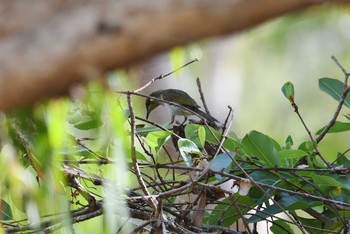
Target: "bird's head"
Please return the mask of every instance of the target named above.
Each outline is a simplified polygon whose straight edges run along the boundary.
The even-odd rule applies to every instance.
[[[158,91],[150,94],[150,96],[152,96],[147,98],[145,103],[146,107],[147,115],[146,113],[146,118],[147,120],[151,112],[155,109],[160,105],[162,104],[157,100],[153,99],[152,97],[160,98],[161,92],[162,91]]]

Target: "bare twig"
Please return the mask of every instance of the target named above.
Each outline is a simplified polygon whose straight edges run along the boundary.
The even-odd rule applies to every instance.
[[[131,156],[133,163],[134,169],[136,173],[136,176],[140,186],[147,198],[153,210],[155,215],[158,216],[158,206],[157,202],[153,196],[151,196],[143,180],[139,166],[136,158],[135,141],[136,128],[135,125],[135,116],[133,111],[133,107],[131,98],[131,94],[127,94],[127,99],[130,113],[131,123]]]
[[[196,81],[198,89],[202,103],[206,113],[210,115],[210,112],[206,104],[206,103],[202,89],[201,84],[199,77],[197,77]]]
[[[320,158],[330,170],[332,167],[324,158],[321,154],[319,150],[318,149],[317,143],[314,139],[311,133],[311,132],[307,126],[299,111],[297,104],[293,100],[291,104],[294,109],[295,114],[296,113],[305,129],[314,147],[315,152],[316,150],[316,156],[317,154]]]
[[[342,157],[347,153],[350,151],[350,148],[348,148],[348,149],[338,156],[331,164],[332,166],[334,164]],[[339,168],[345,171],[348,171],[347,168]],[[336,167],[335,170],[337,169]]]
[[[164,75],[163,74],[155,78],[154,78],[143,86],[138,89],[137,89],[132,92],[137,93],[143,90],[156,81],[164,78],[172,74],[189,65],[195,62],[196,62],[200,61],[196,58],[178,68]]]
[[[168,129],[160,125],[155,122],[139,117],[135,116],[135,119],[137,119],[145,122],[157,127],[162,130],[166,131],[170,133],[174,136],[179,139],[183,138],[181,137],[172,131],[171,131]]]

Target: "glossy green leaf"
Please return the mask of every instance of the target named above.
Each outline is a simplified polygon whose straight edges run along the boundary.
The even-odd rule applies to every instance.
[[[196,128],[200,128],[202,127],[205,131],[205,141],[216,145],[218,144],[221,138],[222,133],[218,131],[213,128],[208,129],[208,127],[204,127],[203,125],[193,124],[189,124],[195,126]],[[223,146],[230,151],[234,151],[238,148],[242,148],[243,147],[241,143],[240,142],[229,137],[225,139]],[[202,134],[203,134],[204,137],[204,133],[199,133]],[[188,126],[187,124],[186,128]],[[215,137],[213,135],[214,133]]]
[[[290,149],[286,150],[283,150],[278,152],[280,157],[282,166],[287,167],[293,167],[298,160],[304,156],[308,155],[307,154],[305,151],[301,150],[295,150]]]
[[[268,166],[272,167],[279,166],[280,164],[280,160],[277,149],[276,149],[274,144],[272,140],[266,135],[256,131],[252,131],[243,138],[242,142],[245,151],[248,155],[255,156],[266,163]]]
[[[270,228],[271,232],[274,233],[280,233],[289,234],[293,234],[294,232],[289,225],[289,224],[281,220],[274,220],[272,226]]]
[[[328,133],[334,133],[348,131],[350,130],[350,123],[346,123],[338,121],[336,121],[334,125],[329,129]],[[319,130],[318,130],[316,134],[320,134],[324,129],[326,127],[324,127]]]
[[[294,95],[295,97],[294,87],[293,83],[292,83],[288,81],[288,82],[285,83],[281,89],[282,92],[287,99],[292,103],[294,103]]]
[[[151,127],[140,127],[138,128],[137,126],[136,131],[137,133],[142,136],[147,136],[147,134],[148,134],[155,131],[164,131],[158,127],[154,126],[149,126]],[[173,133],[170,131],[169,129],[169,133]]]
[[[344,87],[344,83],[336,79],[326,77],[324,78],[319,79],[319,88],[323,91],[328,94],[336,100],[339,101],[343,91]],[[350,108],[350,96],[348,95],[345,100],[344,105]]]
[[[287,193],[282,193],[280,194],[282,198],[278,200],[277,201],[279,205],[274,204],[266,208],[262,211],[257,212],[256,215],[250,217],[248,220],[249,223],[255,223],[263,220],[273,215],[283,212],[283,210],[291,211],[294,210],[300,210],[312,207],[318,206],[322,204],[322,202],[309,199],[299,196],[292,195]]]
[[[198,147],[203,148],[204,148],[206,133],[204,127],[200,125],[188,124],[190,125],[186,125],[185,130],[185,134],[186,138],[190,140],[195,143]]]
[[[306,152],[312,152],[314,149],[313,143],[310,141],[306,141],[302,143],[301,143],[299,147],[297,148],[300,150],[302,150]]]
[[[74,125],[74,127],[80,130],[90,130],[95,129],[101,126],[102,124],[101,120],[97,119],[94,119],[86,121],[85,122]]]
[[[191,141],[187,139],[182,139],[178,140],[178,147],[181,155],[184,161],[187,166],[192,166],[192,156],[202,155],[201,151],[198,148],[196,144]]]
[[[330,176],[326,176],[318,174],[312,174],[311,177],[312,179],[314,184],[322,190],[327,191],[336,187],[347,189],[347,186],[340,182],[334,178]]]
[[[159,151],[162,147],[168,140],[170,137],[171,133],[167,131],[153,131],[147,135],[146,140],[147,145],[149,145],[157,154]]]
[[[301,150],[281,150],[283,151],[279,151],[278,153],[281,159],[281,160],[288,159],[298,159],[306,155],[307,153],[305,151]]]
[[[226,153],[222,153],[217,155],[210,163],[209,168],[213,171],[217,171],[224,172],[228,173],[232,167],[232,158],[234,158],[236,154],[234,153],[236,152],[230,152],[229,155]],[[221,175],[215,174],[216,177],[219,181],[223,179],[223,178]]]

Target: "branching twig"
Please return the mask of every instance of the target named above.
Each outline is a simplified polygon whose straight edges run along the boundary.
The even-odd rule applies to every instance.
[[[348,85],[348,81],[350,74],[339,62],[335,56],[330,57],[332,58],[342,71],[345,77],[344,80],[344,85],[341,97],[340,97],[338,105],[331,120],[330,121],[317,138],[315,143],[319,143],[324,137],[335,123],[338,116],[341,110],[348,93],[349,93],[350,89],[350,88]]]
[[[297,104],[292,100],[291,104],[294,109],[295,114],[296,113],[305,129],[314,147],[314,149],[316,152],[316,153],[329,169],[333,168],[332,167],[324,158],[321,154],[319,150],[318,149],[317,143],[314,139],[311,133],[311,132],[307,126],[299,111]]]
[[[133,163],[133,164],[137,179],[141,188],[146,196],[153,210],[155,215],[158,216],[158,208],[157,201],[153,198],[155,197],[151,196],[143,180],[139,166],[136,158],[135,141],[136,128],[135,125],[135,116],[133,111],[133,107],[131,99],[131,94],[127,94],[127,99],[130,113],[131,123],[131,156]]]
[[[202,102],[205,112],[210,115],[210,112],[206,104],[206,103],[202,89],[200,79],[197,77],[196,81],[198,89],[200,96],[200,98]]]
[[[164,78],[170,75],[187,66],[195,62],[196,62],[200,61],[196,58],[191,61],[172,71],[164,75],[163,74],[155,78],[154,78],[143,86],[138,89],[137,89],[132,92],[137,93],[143,90],[156,81]]]

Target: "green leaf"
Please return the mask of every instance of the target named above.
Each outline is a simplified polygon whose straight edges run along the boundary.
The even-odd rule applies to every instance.
[[[278,152],[279,155],[282,163],[282,166],[291,167],[301,158],[307,154],[305,151],[301,150],[295,150],[290,149],[286,150],[283,150]]]
[[[201,151],[199,150],[196,144],[191,141],[187,139],[181,139],[179,140],[178,141],[178,147],[181,155],[184,161],[187,166],[192,166],[192,156],[197,155],[202,155]]]
[[[278,152],[279,155],[281,159],[298,159],[308,154],[304,151],[302,150],[294,150],[288,149],[290,150],[283,150]]]
[[[219,141],[221,138],[222,133],[218,131],[213,128],[204,127],[203,125],[194,124],[190,124],[186,126],[193,125],[196,129],[203,127],[205,131],[205,141],[216,145],[219,143],[215,138],[216,137]],[[238,141],[231,138],[226,138],[224,143],[223,146],[230,151],[234,151],[238,149],[236,148],[241,148],[243,147],[241,143]],[[199,133],[200,138],[204,136],[200,136],[201,133]],[[215,137],[213,135],[214,133]]]
[[[80,130],[88,130],[95,129],[101,126],[102,125],[102,121],[98,119],[92,119],[94,120],[89,120],[85,122],[74,125],[74,127]]]
[[[329,129],[328,133],[334,133],[348,131],[350,130],[350,123],[346,123],[338,121],[336,121],[334,125]],[[325,127],[324,127],[319,130],[318,130],[316,134],[318,135],[319,134],[323,131]]]
[[[0,202],[1,206],[0,207],[0,220],[13,220],[12,210],[10,205],[5,201],[1,199]]]
[[[277,149],[276,149],[273,141],[266,135],[256,131],[252,131],[243,138],[242,143],[244,147],[245,151],[248,155],[255,156],[266,163],[271,167],[279,166],[280,164],[280,160]]]
[[[287,149],[291,149],[291,147],[293,144],[294,143],[292,137],[289,135],[286,140],[285,142],[286,148]]]
[[[163,130],[158,127],[154,126],[149,126],[151,127],[142,127],[136,128],[136,132],[140,135],[143,136],[147,136],[147,134],[148,134],[155,131],[165,131]],[[171,133],[170,129],[169,132],[170,133]]]
[[[314,150],[314,146],[312,142],[310,141],[306,141],[301,144],[300,145],[298,148],[300,150],[302,150],[306,152],[312,152]]]
[[[235,152],[230,152],[229,155],[226,153],[222,153],[217,155],[210,163],[209,168],[214,171],[219,171],[228,173],[232,167],[232,163],[231,165],[232,160],[235,156],[236,155]],[[220,182],[223,178],[221,175],[215,174],[215,176]]]
[[[190,140],[196,144],[199,148],[204,148],[206,134],[205,129],[203,126],[199,125],[190,124],[185,126],[185,134],[186,138]]]
[[[156,131],[149,133],[146,138],[146,142],[157,154],[159,151],[162,147],[168,140],[170,138],[171,132],[165,131]]]
[[[293,84],[289,81],[285,83],[281,89],[282,92],[287,99],[292,103],[294,103],[294,98],[295,94],[294,92],[294,88]]]
[[[320,89],[328,94],[336,100],[339,101],[342,95],[344,87],[344,83],[336,79],[326,77],[324,78],[319,79],[319,87]],[[350,96],[347,96],[345,100],[344,105],[350,108]]]
[[[279,200],[275,199],[278,204],[280,205],[274,204],[266,208],[262,211],[257,212],[256,215],[252,216],[248,219],[248,223],[255,223],[266,219],[266,218],[279,213],[285,210],[291,211],[295,210],[299,210],[308,208],[318,206],[322,204],[322,202],[309,199],[299,196],[297,196],[285,193],[280,194],[282,198]]]
[[[347,189],[347,186],[340,182],[334,178],[329,176],[325,176],[317,174],[312,174],[311,176],[314,184],[322,190],[324,191],[328,191],[336,187]]]
[[[289,234],[287,233],[293,234],[294,232],[289,225],[285,222],[281,220],[275,220],[274,219],[273,224],[270,228],[271,232],[274,233],[284,233]]]

